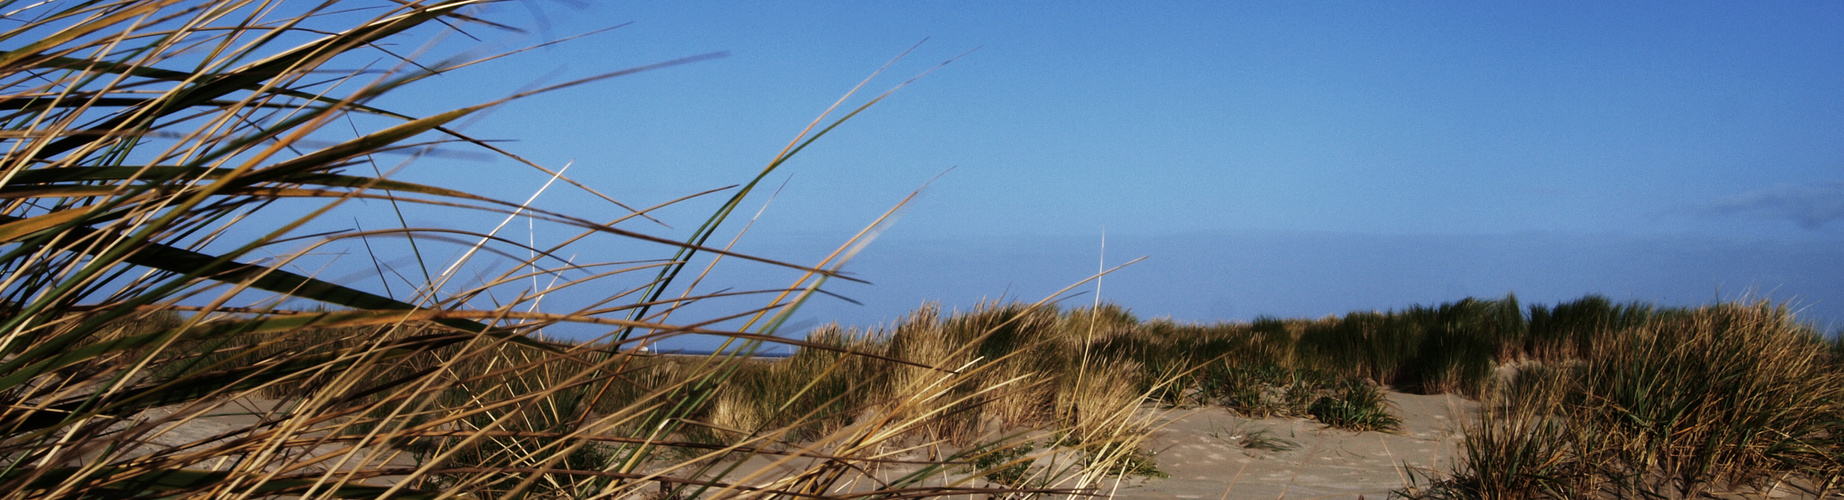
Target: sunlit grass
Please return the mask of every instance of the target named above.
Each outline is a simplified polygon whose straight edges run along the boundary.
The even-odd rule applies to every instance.
[[[312,4],[272,10],[235,1],[10,3],[0,44],[0,312],[0,494],[10,498],[299,497],[813,497],[1071,494],[1114,476],[1161,474],[1146,445],[1161,406],[1220,406],[1253,417],[1313,418],[1333,428],[1387,432],[1399,425],[1383,390],[1459,394],[1489,403],[1466,431],[1463,466],[1412,495],[1470,498],[1686,495],[1788,481],[1822,493],[1844,473],[1843,340],[1824,340],[1781,307],[1751,301],[1676,309],[1598,298],[1524,307],[1514,296],[1306,319],[1200,324],[1145,320],[1114,304],[1064,308],[994,302],[958,312],[927,305],[892,325],[822,328],[799,341],[778,328],[882,222],[811,267],[735,253],[709,244],[758,183],[818,138],[883,98],[830,109],[735,189],[689,236],[633,229],[650,217],[615,201],[574,215],[393,178],[374,160],[389,152],[417,160],[434,148],[475,148],[501,156],[537,180],[569,179],[453,128],[471,115],[545,91],[698,60],[702,55],[638,67],[419,118],[379,109],[380,96],[417,91],[417,81],[495,58],[435,57],[451,30],[506,30],[475,2]],[[683,323],[703,298],[686,267],[717,261],[788,274],[787,288],[761,291],[762,305],[720,314],[734,323]],[[374,267],[415,290],[377,294],[300,270],[312,251],[400,238],[404,255],[366,255],[409,267]],[[405,227],[304,235],[305,229],[356,200],[441,220],[484,221],[481,227]],[[738,350],[702,357],[649,355],[636,346],[689,333],[727,337]],[[550,247],[517,244],[493,228],[520,218],[580,232]],[[737,354],[768,340],[796,345],[792,357],[770,361]],[[594,294],[610,299],[579,309],[546,309],[545,295]],[[563,342],[540,333],[560,324],[595,329],[601,337]],[[655,253],[572,258],[627,244]]]
[[[1578,358],[1526,365],[1467,430],[1464,466],[1422,494],[1440,498],[1571,498],[1585,496],[1652,496],[1693,497],[1708,492],[1804,488],[1805,495],[1822,496],[1844,472],[1840,422],[1844,421],[1844,373],[1829,344],[1782,307],[1763,302],[1726,303],[1693,309],[1660,311],[1641,307],[1605,308],[1589,300],[1592,321],[1620,325],[1619,329],[1603,330],[1577,346]]]
[[[889,357],[845,340],[772,365],[732,355],[668,359],[635,352],[639,345],[687,333],[726,336],[745,346],[774,338],[780,324],[883,224],[842,242],[841,251],[807,267],[707,246],[758,183],[820,137],[889,95],[844,97],[735,188],[690,235],[673,235],[649,215],[499,146],[456,131],[465,120],[532,95],[715,57],[709,54],[628,68],[420,117],[383,110],[384,96],[416,95],[423,80],[517,53],[481,55],[454,33],[517,32],[478,1],[285,3],[123,1],[7,3],[7,27],[0,34],[0,273],[0,404],[0,496],[25,498],[244,497],[582,497],[615,498],[877,494],[1037,494],[1075,491],[1093,484],[1080,469],[1023,487],[978,483],[983,471],[958,472],[959,451],[902,462],[907,472],[871,482],[853,475],[882,466],[916,434],[976,451],[990,438],[964,422],[995,395],[1035,397],[1037,371],[981,359],[982,352],[946,352],[918,361]],[[450,148],[488,152],[536,180],[572,186],[608,202],[574,214],[391,178]],[[765,298],[755,309],[686,313],[713,296],[696,288],[687,266],[718,263],[787,274],[786,289],[724,293]],[[310,255],[327,249],[362,248],[385,283],[409,284],[378,293],[316,277]],[[396,220],[455,221],[455,227],[398,226],[311,234],[356,200]],[[519,243],[497,232],[519,219],[577,233],[549,246]],[[540,333],[563,324],[607,334],[581,342],[559,342]],[[544,297],[584,294],[607,299],[565,310]],[[993,333],[931,324],[965,341]],[[733,323],[687,323],[675,317],[737,317]],[[686,185],[683,203],[721,186]],[[1061,432],[1064,420],[1048,419],[1046,432]],[[870,364],[890,377],[862,377]]]

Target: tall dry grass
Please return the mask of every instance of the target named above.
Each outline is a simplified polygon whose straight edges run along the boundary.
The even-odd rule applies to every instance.
[[[0,146],[0,305],[0,496],[37,498],[252,497],[688,497],[972,494],[1040,494],[1083,485],[987,485],[948,462],[891,459],[904,433],[965,412],[914,409],[971,407],[1006,386],[975,367],[930,366],[954,393],[889,403],[881,418],[860,418],[875,408],[859,396],[886,389],[844,377],[865,362],[851,345],[801,344],[817,351],[788,365],[766,366],[734,356],[667,360],[632,350],[663,337],[695,333],[728,336],[740,344],[769,341],[790,312],[836,273],[868,229],[814,266],[798,265],[732,252],[708,244],[761,181],[819,138],[889,94],[830,109],[738,187],[688,236],[661,235],[651,216],[496,145],[458,132],[458,123],[528,96],[709,58],[705,55],[623,69],[422,117],[386,110],[385,97],[418,92],[421,81],[516,54],[474,55],[456,33],[514,31],[488,2],[246,2],[233,0],[0,1]],[[560,181],[609,202],[574,215],[393,178],[455,148],[504,158],[535,180]],[[735,329],[673,319],[708,296],[680,277],[714,261],[789,273],[789,284],[756,309],[718,313],[740,319]],[[388,242],[375,270],[412,289],[371,291],[299,271],[316,251]],[[481,221],[479,227],[390,227],[320,233],[328,218],[356,202],[389,211],[395,220]],[[497,232],[518,219],[577,232],[550,246],[519,243]],[[608,335],[588,342],[555,342],[538,333],[561,324],[599,329]],[[601,293],[611,298],[579,309],[557,309],[541,298],[570,293]],[[908,467],[896,477],[860,482],[854,471]],[[733,396],[747,391],[776,391],[782,405]],[[601,255],[598,249],[651,247],[648,255]]]
[[[912,451],[927,458],[948,458],[1021,471],[1006,475],[1008,485],[1035,488],[1091,487],[1110,475],[1158,473],[1144,446],[1158,412],[1146,408],[1149,397],[1134,361],[1099,357],[1086,373],[1078,364],[1082,335],[1072,332],[1054,307],[990,302],[963,312],[942,313],[936,305],[925,305],[886,329],[846,330],[833,325],[816,330],[808,340],[865,355],[846,356],[807,346],[789,358],[765,363],[759,371],[778,388],[736,391],[737,408],[754,408],[753,415],[738,420],[756,421],[774,417],[766,406],[805,408],[830,405],[839,427],[850,428],[872,422],[901,422],[883,428],[889,449]]]
[[[1725,303],[1688,310],[1652,312],[1616,331],[1599,333],[1577,360],[1527,366],[1467,430],[1463,466],[1421,494],[1436,498],[1576,498],[1596,496],[1695,497],[1708,493],[1749,492],[1824,496],[1844,473],[1844,427],[1844,372],[1830,345],[1783,307],[1762,301]]]

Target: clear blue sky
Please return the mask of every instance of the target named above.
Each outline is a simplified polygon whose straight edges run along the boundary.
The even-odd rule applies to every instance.
[[[928,298],[963,309],[982,297],[1038,298],[1093,272],[1104,229],[1111,263],[1148,255],[1150,259],[1106,280],[1102,294],[1142,316],[1198,321],[1247,319],[1256,315],[1311,316],[1516,293],[1528,301],[1554,302],[1592,293],[1671,304],[1695,304],[1755,291],[1802,306],[1818,322],[1844,318],[1844,2],[1621,2],[1168,2],[1155,5],[1119,2],[588,2],[578,8],[501,6],[503,18],[544,29],[525,37],[477,30],[494,47],[512,47],[632,22],[615,30],[442,78],[443,100],[402,104],[420,112],[504,96],[520,88],[702,53],[727,51],[728,57],[624,77],[516,102],[467,127],[548,166],[573,162],[571,176],[635,206],[747,180],[825,107],[892,57],[926,38],[927,42],[868,87],[873,94],[972,49],[829,135],[770,179],[787,186],[739,248],[811,262],[907,194],[950,168],[850,270],[878,285],[834,288],[866,304],[816,303],[805,320],[866,324],[893,319]],[[521,200],[545,181],[502,161],[429,169],[409,176]],[[687,232],[721,199],[715,196],[660,213],[675,229],[638,226],[664,236]],[[538,205],[569,212],[604,209],[591,199],[559,189]],[[747,266],[728,279],[745,285],[761,277]]]

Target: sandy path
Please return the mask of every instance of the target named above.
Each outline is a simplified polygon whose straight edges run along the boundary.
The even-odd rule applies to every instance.
[[[1407,466],[1420,472],[1449,470],[1459,442],[1458,423],[1478,407],[1478,403],[1450,395],[1422,396],[1389,392],[1388,397],[1405,423],[1398,433],[1367,432],[1361,433],[1332,429],[1307,419],[1247,419],[1219,407],[1174,412],[1168,425],[1153,435],[1149,448],[1155,451],[1158,466],[1172,477],[1128,482],[1115,494],[1118,499],[1238,499],[1385,498],[1388,491],[1404,486]]]
[[[1351,498],[1384,499],[1389,491],[1403,486],[1410,467],[1425,477],[1429,471],[1445,472],[1451,467],[1459,437],[1457,424],[1478,407],[1477,403],[1452,395],[1423,396],[1386,392],[1404,426],[1398,433],[1368,432],[1360,433],[1331,429],[1309,419],[1248,419],[1221,408],[1204,408],[1169,412],[1164,427],[1154,433],[1147,447],[1154,452],[1157,466],[1172,477],[1165,479],[1131,478],[1119,484],[1115,499],[1268,499]],[[276,401],[234,401],[178,427],[150,436],[149,445],[159,447],[204,440],[253,424],[259,416],[273,410]],[[757,457],[742,470],[772,469],[769,458]],[[905,467],[894,467],[878,475],[906,472]],[[149,417],[162,416],[170,408],[150,411]],[[1113,486],[1114,481],[1106,481],[1104,488]]]

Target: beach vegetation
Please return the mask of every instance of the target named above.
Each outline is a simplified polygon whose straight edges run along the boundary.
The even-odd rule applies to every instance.
[[[515,146],[464,134],[466,122],[534,96],[723,56],[704,54],[621,68],[480,102],[452,102],[428,85],[535,47],[494,51],[466,41],[477,34],[520,35],[495,2],[278,2],[119,0],[9,3],[0,37],[0,424],[0,495],[9,498],[446,498],[450,497],[613,498],[983,494],[1023,496],[1083,491],[1124,453],[1095,453],[1024,487],[979,482],[985,471],[955,472],[970,450],[1013,435],[984,433],[978,409],[990,406],[1004,419],[1047,423],[1045,433],[1078,433],[1097,450],[1137,446],[1116,434],[1139,432],[1133,411],[1054,393],[1070,383],[1038,379],[1036,365],[1065,362],[1026,354],[1004,358],[968,345],[1038,345],[1026,330],[1062,320],[1021,306],[951,325],[922,320],[884,341],[818,334],[812,342],[777,333],[790,314],[838,272],[846,251],[808,266],[732,251],[716,237],[759,184],[805,148],[889,95],[848,94],[732,188],[686,184],[684,197],[651,207],[635,207],[517,154]],[[496,175],[546,185],[522,203],[410,180],[425,165],[473,155],[497,158]],[[718,263],[788,276],[786,288],[706,292],[692,275]],[[692,333],[728,339],[722,352],[706,356],[661,356],[644,347]],[[321,277],[328,254],[364,260],[379,282],[362,285]],[[554,184],[602,201],[570,212],[545,210],[532,201]],[[688,235],[671,230],[655,214],[710,200]],[[768,342],[798,345],[797,356],[771,364],[748,357]],[[501,234],[516,222],[566,234],[548,243]],[[345,221],[358,206],[394,222],[369,228]],[[407,99],[443,109],[421,116],[391,110]],[[719,312],[700,306],[759,296],[757,305]],[[586,304],[545,298],[602,296]],[[866,471],[883,471],[880,481],[859,481]],[[562,340],[551,331],[594,332]],[[1139,403],[1113,389],[1114,404]]]

